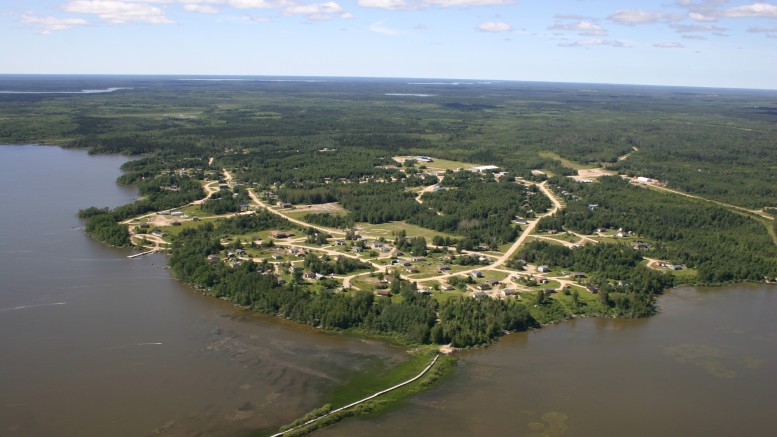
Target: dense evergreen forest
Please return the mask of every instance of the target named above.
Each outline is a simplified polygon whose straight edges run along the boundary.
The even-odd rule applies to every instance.
[[[46,142],[106,152],[137,154],[156,152],[192,157],[219,156],[220,165],[243,169],[242,178],[249,182],[289,184],[392,173],[375,167],[385,164],[388,156],[403,153],[422,154],[468,162],[499,165],[517,176],[530,177],[532,169],[546,169],[557,175],[571,172],[553,159],[537,155],[546,150],[580,163],[611,163],[614,169],[667,181],[669,186],[740,205],[751,207],[777,206],[777,174],[773,170],[777,157],[774,145],[777,93],[770,91],[746,91],[624,86],[495,82],[489,84],[413,85],[401,80],[347,79],[305,83],[252,80],[227,82],[181,81],[174,78],[106,77],[33,79],[13,76],[0,79],[0,89],[18,91],[43,88],[54,91],[107,87],[131,88],[103,94],[0,94],[0,143]],[[386,95],[429,93],[427,97]],[[616,159],[635,149],[639,149],[626,160]]]

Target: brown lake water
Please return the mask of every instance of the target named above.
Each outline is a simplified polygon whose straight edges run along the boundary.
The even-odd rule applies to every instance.
[[[332,390],[346,381],[354,372],[377,371],[405,359],[405,351],[382,343],[326,333],[273,318],[244,312],[222,301],[207,297],[173,280],[165,268],[166,257],[157,255],[128,260],[129,251],[105,247],[86,236],[75,212],[89,206],[115,206],[130,202],[137,194],[114,183],[126,158],[114,156],[88,156],[85,152],[33,146],[1,146],[0,151],[0,383],[0,436],[50,436],[239,435],[248,430],[276,428],[319,406]]]
[[[579,319],[531,332],[508,335],[490,348],[459,353],[460,361],[453,377],[435,389],[411,400],[406,407],[381,417],[352,419],[317,434],[323,436],[560,436],[776,436],[777,379],[777,287],[770,285],[738,285],[719,288],[676,288],[660,299],[662,312],[653,318],[642,320]]]
[[[175,282],[164,268],[166,257],[157,255],[127,260],[128,251],[105,247],[86,237],[74,212],[88,206],[114,206],[132,201],[136,193],[113,184],[126,157],[98,156],[51,147],[0,146],[0,317],[0,436],[46,436],[241,435],[252,429],[273,429],[321,405],[330,393],[356,372],[375,372],[404,360],[404,351],[381,343],[326,333],[269,317],[247,313]],[[313,434],[324,436],[775,436],[774,416],[777,406],[777,286],[736,285],[721,288],[676,288],[660,299],[661,314],[646,320],[583,319],[505,337],[492,347],[460,353],[454,374],[432,390],[381,416],[350,419]]]

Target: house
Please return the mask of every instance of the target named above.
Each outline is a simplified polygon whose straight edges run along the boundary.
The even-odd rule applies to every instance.
[[[229,185],[225,183],[220,183],[218,186],[219,189],[229,189]]]
[[[579,272],[575,272],[571,274],[571,277],[575,279],[581,279],[586,277],[587,276],[583,273]]]
[[[211,254],[213,255],[208,255],[207,259],[209,263],[214,264],[218,263],[219,262],[219,258],[217,255]]]
[[[390,291],[386,290],[381,290],[376,293],[378,296],[391,297],[392,295],[392,293]]]
[[[635,250],[648,249],[649,246],[645,243],[641,242],[637,242],[633,247]]]
[[[450,284],[446,284],[446,285],[441,286],[441,290],[446,291],[453,291],[455,288],[451,285]]]
[[[473,292],[473,297],[477,299],[481,299],[486,297],[488,296],[485,292],[481,291],[479,291],[474,293]]]
[[[291,203],[285,202],[279,202],[278,205],[282,208],[292,208],[293,205]]]
[[[289,232],[279,231],[272,231],[271,234],[272,238],[281,239],[288,238],[294,236],[294,234]]]
[[[181,222],[179,221],[174,221],[170,224],[173,226],[180,226],[181,224]]]
[[[353,252],[358,253],[362,253],[364,250],[364,248],[358,246],[354,246],[352,249]]]
[[[446,264],[442,264],[444,265],[440,265],[438,268],[439,271],[442,272],[451,270],[451,269],[450,265]]]
[[[542,265],[537,268],[537,270],[538,272],[543,273],[547,273],[551,271],[551,270],[548,266]]]
[[[138,225],[139,230],[140,229],[149,229],[150,227],[151,226],[147,223],[142,223]]]
[[[183,212],[179,211],[174,211],[170,212],[170,214],[171,216],[180,217],[184,215]]]
[[[485,282],[487,283],[493,287],[500,285],[500,282],[497,280],[490,280]]]
[[[480,271],[476,270],[475,270],[470,273],[470,274],[471,277],[476,278],[482,278],[483,276],[483,275]]]
[[[240,248],[235,250],[235,254],[239,256],[243,256],[246,255],[246,251],[244,249]]]
[[[503,292],[505,296],[511,296],[519,294],[517,290],[508,288],[509,289],[504,289]]]
[[[311,271],[308,271],[303,274],[303,278],[308,279],[315,279],[317,274]]]
[[[345,245],[345,241],[341,240],[335,240],[335,245],[337,246],[341,246]]]
[[[418,268],[414,267],[409,267],[405,269],[408,273],[415,274],[420,273],[420,271]]]
[[[192,220],[196,222],[198,222],[202,220],[199,217],[195,216]]]
[[[548,279],[544,278],[541,278],[537,281],[541,284],[546,284],[548,283]]]
[[[282,256],[277,254],[273,254],[271,257],[273,258],[271,259],[278,260],[282,260],[283,258]]]
[[[684,267],[681,265],[673,265],[669,268],[671,268],[671,270],[680,271],[678,270],[683,270]]]
[[[486,283],[482,283],[484,284],[479,284],[475,287],[482,291],[491,290],[491,286]]]

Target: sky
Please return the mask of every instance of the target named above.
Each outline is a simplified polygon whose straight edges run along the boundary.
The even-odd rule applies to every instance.
[[[442,78],[777,89],[777,2],[741,0],[282,0],[2,0],[0,10],[0,74],[168,74]]]

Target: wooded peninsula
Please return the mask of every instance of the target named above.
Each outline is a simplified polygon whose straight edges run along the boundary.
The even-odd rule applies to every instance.
[[[776,92],[509,82],[420,84],[405,80],[326,79],[295,82],[249,78],[235,81],[195,80],[167,77],[10,77],[3,77],[0,112],[0,142],[39,143],[133,156],[118,183],[136,187],[141,197],[135,202],[111,210],[93,206],[80,211],[90,235],[109,244],[170,253],[170,270],[182,281],[238,305],[326,329],[347,329],[394,338],[404,343],[467,347],[487,344],[502,334],[578,316],[645,317],[655,313],[655,296],[677,284],[718,284],[735,281],[773,281],[777,274],[777,205]],[[103,87],[113,92],[86,94],[61,93]],[[30,89],[52,92],[25,94]]]
[[[741,281],[774,281],[777,276],[777,124],[777,92],[763,91],[509,82],[429,84],[397,79],[325,79],[281,81],[249,77],[229,81],[166,77],[0,77],[0,103],[0,142],[50,144],[132,156],[117,183],[137,188],[138,201],[113,209],[84,205],[79,213],[86,221],[86,232],[107,244],[168,253],[171,272],[180,280],[237,305],[325,329],[348,330],[395,339],[404,344],[448,345],[457,348],[485,345],[502,335],[574,317],[648,317],[656,312],[656,296],[679,284],[718,284]],[[73,90],[111,88],[112,92],[77,94]]]

